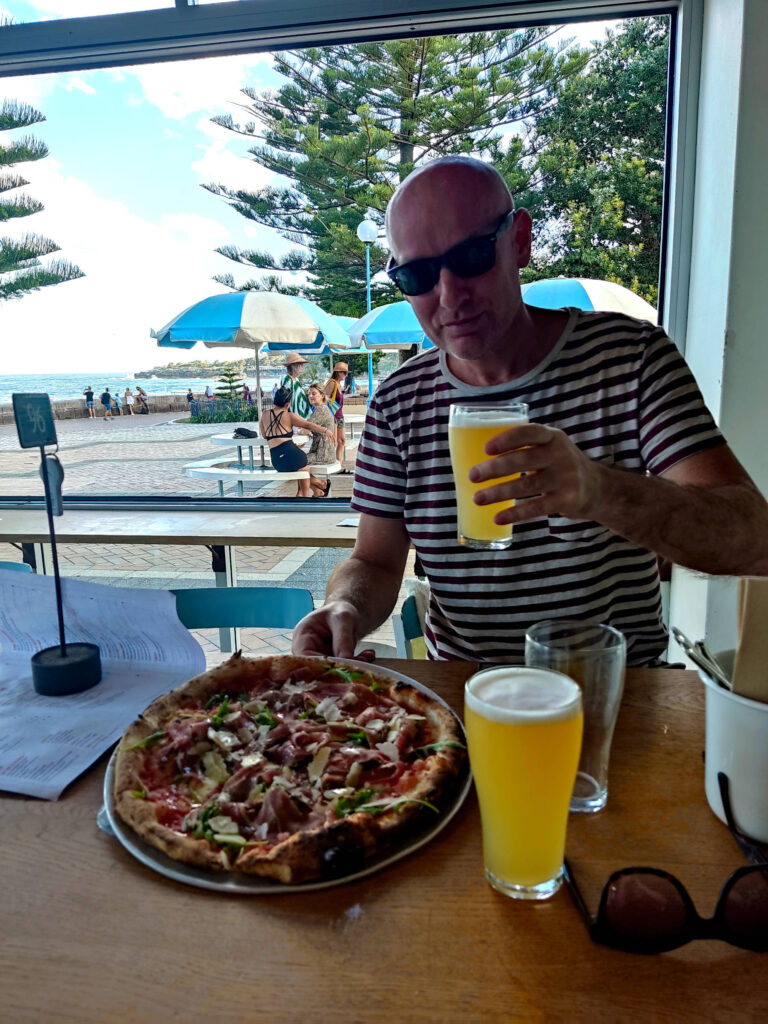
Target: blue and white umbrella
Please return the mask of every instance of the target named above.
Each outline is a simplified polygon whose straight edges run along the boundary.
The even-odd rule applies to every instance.
[[[299,350],[320,353],[326,343],[341,350],[350,349],[349,335],[335,318],[308,300],[275,292],[243,291],[210,296],[189,307],[158,331],[151,331],[159,346],[189,349],[199,342],[210,348],[222,346],[248,348],[256,353],[257,386],[256,393],[259,415],[261,411],[261,395],[258,354],[262,347],[268,345],[271,351]]]
[[[542,308],[553,309],[572,307],[587,311],[592,310],[618,312],[653,323],[657,323],[657,312],[655,308],[635,293],[621,285],[610,281],[573,278],[555,278],[540,280],[523,285],[521,289],[525,303]]]
[[[394,303],[378,306],[372,309],[347,329],[353,345],[365,346],[365,350],[401,350],[417,345],[427,348],[434,347],[432,342],[427,339],[411,306],[407,301],[402,300]],[[368,370],[369,378],[369,402],[373,392],[372,360],[369,354]]]
[[[408,348],[415,344],[425,348],[434,347],[432,342],[427,338],[410,304],[405,300],[379,306],[372,309],[348,328],[349,336],[353,345],[364,345],[368,349],[396,350]]]

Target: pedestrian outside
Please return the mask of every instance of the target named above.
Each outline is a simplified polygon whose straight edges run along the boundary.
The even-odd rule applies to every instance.
[[[106,387],[100,396],[100,402],[102,405],[104,414],[103,417],[104,420],[111,420],[112,416],[111,403],[112,399],[108,387]]]
[[[92,386],[89,385],[84,389],[83,394],[85,398],[87,414],[89,418],[95,418],[94,399],[94,392]]]
[[[310,404],[299,377],[307,362],[296,352],[289,352],[285,359],[286,373],[280,383],[280,387],[288,389],[291,393],[291,412],[306,419],[310,411]]]

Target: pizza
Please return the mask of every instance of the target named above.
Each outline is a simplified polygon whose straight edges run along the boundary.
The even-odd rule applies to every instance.
[[[373,666],[318,658],[287,656],[253,659],[236,654],[226,663],[195,678],[152,703],[124,734],[116,753],[113,796],[116,812],[141,838],[173,859],[198,867],[261,876],[288,884],[340,877],[360,870],[404,837],[416,834],[446,811],[467,764],[462,728],[450,709],[428,693]]]

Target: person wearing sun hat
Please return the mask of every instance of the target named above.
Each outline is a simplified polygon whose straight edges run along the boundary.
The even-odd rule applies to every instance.
[[[290,352],[286,354],[285,364],[287,372],[281,381],[280,386],[289,390],[292,396],[290,407],[290,411],[306,419],[311,411],[309,400],[299,379],[299,375],[306,364],[305,360],[296,352]]]
[[[340,361],[334,365],[331,376],[324,386],[323,391],[327,395],[329,407],[334,414],[337,430],[336,458],[338,462],[343,462],[345,446],[345,436],[343,412],[343,396],[342,389],[349,370],[348,364]],[[342,473],[349,473],[349,470],[342,470]]]

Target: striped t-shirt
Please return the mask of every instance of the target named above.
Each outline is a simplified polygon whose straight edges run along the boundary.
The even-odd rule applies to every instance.
[[[515,525],[512,547],[502,550],[477,550],[458,545],[455,494],[448,447],[448,416],[451,402],[514,400],[529,403],[531,421],[562,429],[589,458],[639,473],[662,474],[679,461],[724,442],[681,355],[661,328],[617,314],[570,311],[569,323],[554,349],[527,375],[493,387],[474,387],[459,381],[448,369],[444,353],[434,348],[412,359],[386,378],[370,403],[357,457],[352,508],[369,515],[402,519],[432,587],[424,635],[432,658],[522,662],[524,655],[524,634],[531,624],[548,618],[585,618],[610,624],[626,635],[629,665],[642,665],[661,655],[668,638],[662,622],[657,557],[594,522],[555,516]]]

